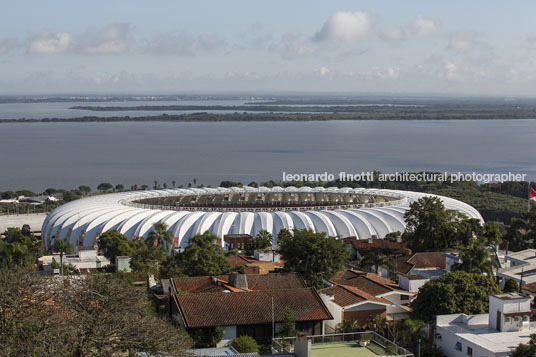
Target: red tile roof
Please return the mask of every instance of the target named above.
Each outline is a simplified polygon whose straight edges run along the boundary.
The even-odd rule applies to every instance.
[[[336,285],[324,289],[319,292],[324,293],[334,296],[333,302],[342,307],[344,307],[367,301],[384,303],[391,304],[390,302],[382,298],[377,298],[355,287],[342,285]]]
[[[396,291],[400,290],[397,284],[393,281],[375,274],[361,271],[352,270],[348,270],[337,275],[331,280],[336,284],[354,287],[371,296],[378,296],[392,291]]]
[[[291,309],[297,322],[304,321],[314,321],[332,319],[331,315],[314,289],[308,288],[298,288],[300,289],[261,291],[232,293],[176,294],[177,303],[188,328],[220,326],[248,325],[253,324],[266,324],[272,322],[272,297],[274,304],[274,318],[276,322],[282,322],[286,306]]]
[[[524,284],[522,286],[522,290],[524,290],[532,293],[536,293],[536,282],[532,282],[534,283]]]
[[[290,273],[286,274],[257,274],[247,275],[248,289],[253,291],[264,290],[275,290],[288,289],[305,288],[306,284],[302,278],[297,274]],[[193,293],[203,293],[222,292],[226,290],[230,290],[228,287],[229,275],[219,275],[221,276],[187,277],[174,278],[173,281],[178,292],[182,294]]]
[[[361,256],[365,256],[372,253],[381,254],[389,256],[396,255],[411,255],[411,250],[407,247],[407,243],[403,242],[395,242],[383,239],[370,239],[372,240],[364,239],[359,240],[357,239],[344,239],[352,245],[354,249],[358,251]]]
[[[255,262],[255,260],[247,258],[247,257],[238,255],[240,256],[232,256],[226,257],[227,260],[231,266],[235,267],[240,266],[244,266],[251,263]]]
[[[396,258],[396,265],[397,271],[404,274],[408,274],[413,268],[422,269],[434,269],[432,268],[446,269],[446,258],[444,252],[424,252],[420,253],[416,253],[410,256],[407,256]]]

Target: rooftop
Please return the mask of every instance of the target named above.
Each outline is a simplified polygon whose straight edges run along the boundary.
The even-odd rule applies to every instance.
[[[370,301],[377,302],[385,304],[391,304],[390,302],[382,298],[378,298],[367,293],[355,287],[342,285],[336,285],[324,289],[319,292],[330,295],[334,297],[333,302],[339,306],[344,307],[360,303],[366,301]]]
[[[346,238],[345,241],[350,243],[353,247],[355,249],[359,252],[361,256],[365,256],[371,253],[374,253],[388,255],[410,255],[411,251],[404,242],[395,242],[384,239],[364,239]]]
[[[536,332],[536,325],[531,324],[530,330],[525,330],[510,332],[502,332],[489,328],[488,323],[488,314],[469,316],[462,314],[454,314],[452,315],[442,315],[437,317],[437,326],[446,329],[452,333],[456,334],[460,338],[478,345],[494,353],[509,352],[521,343],[528,343],[530,339],[530,335]],[[463,316],[479,319],[478,323],[472,324],[466,324],[462,322]]]
[[[177,290],[182,294],[223,292],[229,290],[229,275],[219,275],[221,276],[189,277],[184,277],[174,278],[173,282]],[[292,273],[286,274],[255,274],[247,275],[247,281],[248,289],[252,291],[289,289],[302,288],[307,287],[304,281],[299,275]]]
[[[498,299],[503,300],[514,300],[525,299],[529,298],[525,295],[520,294],[516,292],[512,292],[508,293],[505,293],[493,295],[492,296]]]
[[[420,253],[416,253],[410,256],[401,257],[396,259],[396,265],[397,271],[403,274],[407,274],[413,269],[439,269],[446,270],[446,258],[444,252],[422,252]]]
[[[347,270],[337,274],[332,280],[335,284],[342,285],[358,288],[361,291],[370,295],[375,296],[381,295],[390,292],[400,290],[397,284],[393,281],[375,274],[356,270]]]
[[[300,289],[222,293],[184,294],[175,296],[187,326],[191,328],[200,327],[264,324],[272,322],[272,300],[274,308],[273,312],[275,321],[279,322],[283,320],[286,307],[292,309],[295,321],[314,321],[332,319],[331,315],[314,289],[306,288],[298,288]]]

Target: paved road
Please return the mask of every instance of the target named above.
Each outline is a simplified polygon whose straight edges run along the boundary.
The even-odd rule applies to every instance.
[[[33,231],[40,231],[43,223],[47,215],[43,213],[38,213],[36,214],[30,214],[8,215],[0,215],[0,232],[4,232],[8,227],[21,227],[25,224],[29,224]]]

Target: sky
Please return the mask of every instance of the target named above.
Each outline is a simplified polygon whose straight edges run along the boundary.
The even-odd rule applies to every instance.
[[[534,96],[536,89],[536,1],[459,0],[443,1],[381,0],[366,1],[238,0],[190,1],[162,0],[153,2],[133,0],[97,0],[82,2],[69,0],[4,2],[0,15],[0,94],[139,93],[248,92],[290,92],[427,93]]]

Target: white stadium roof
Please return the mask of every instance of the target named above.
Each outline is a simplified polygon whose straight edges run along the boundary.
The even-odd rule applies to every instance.
[[[382,239],[387,233],[405,230],[404,215],[410,203],[424,196],[435,196],[417,192],[373,189],[289,187],[257,188],[246,187],[242,188],[199,188],[125,192],[93,196],[70,202],[55,209],[49,214],[42,226],[42,238],[46,249],[52,245],[55,238],[68,238],[74,246],[92,246],[102,232],[116,230],[130,238],[147,236],[153,228],[153,223],[162,222],[168,226],[174,237],[178,238],[180,246],[186,246],[191,236],[208,231],[222,238],[228,234],[255,234],[262,229],[269,231],[275,237],[282,228],[308,228],[334,236],[345,237],[354,236],[362,240],[374,235]],[[483,220],[478,211],[465,203],[448,197],[439,196],[446,208],[457,210],[471,218]],[[325,197],[320,205],[315,197]],[[222,204],[221,199],[230,201]],[[164,204],[150,204],[156,201]],[[210,204],[204,202],[212,199]]]

